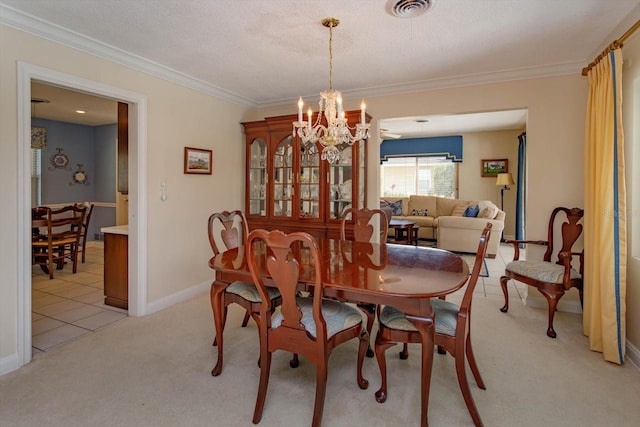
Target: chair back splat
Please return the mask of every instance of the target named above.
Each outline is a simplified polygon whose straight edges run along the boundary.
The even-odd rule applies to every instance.
[[[505,240],[514,246],[514,258],[505,268],[505,274],[499,279],[506,303],[500,310],[504,312],[508,312],[509,302],[507,284],[510,279],[518,281],[534,287],[548,300],[548,322],[547,335],[554,339],[557,335],[553,326],[554,317],[558,302],[565,292],[573,287],[578,289],[581,305],[583,301],[584,250],[578,252],[573,249],[581,235],[583,227],[579,222],[583,217],[584,211],[579,208],[556,207],[552,212],[549,222],[547,240]],[[520,247],[524,244],[547,246],[542,261],[526,260],[520,260]],[[560,240],[560,249],[557,255],[557,260],[553,262],[552,257],[559,238]],[[572,263],[574,257],[578,257],[579,267],[576,271]],[[567,219],[558,226],[557,222],[563,217],[558,214],[562,214]],[[555,235],[558,229],[560,236]]]
[[[270,287],[278,288],[282,299],[280,310],[274,312],[270,302],[262,304],[259,317],[260,353],[260,379],[253,419],[254,424],[261,420],[266,397],[272,353],[277,350],[283,350],[303,355],[316,366],[316,391],[312,426],[320,427],[322,418],[328,373],[328,359],[334,347],[353,338],[359,338],[359,347],[357,359],[357,381],[360,389],[366,389],[369,383],[362,377],[362,367],[369,339],[368,334],[363,327],[363,320],[359,311],[348,304],[323,298],[322,270],[323,266],[316,240],[311,235],[301,232],[286,234],[281,231],[254,230],[249,235],[246,249],[249,269],[263,301],[267,301]],[[313,285],[313,294],[308,297],[298,296],[299,282]],[[313,261],[313,271],[301,271],[299,259],[309,259]]]
[[[377,217],[379,222],[380,238],[380,243],[385,242],[387,234],[389,221],[386,213],[379,209],[359,209],[349,208],[344,211],[341,223],[341,240],[347,240],[347,224],[353,221],[353,240],[363,242],[368,242],[373,243],[374,227],[372,219]]]

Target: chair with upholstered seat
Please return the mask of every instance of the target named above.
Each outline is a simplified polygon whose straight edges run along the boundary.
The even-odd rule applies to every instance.
[[[208,232],[209,242],[214,255],[230,249],[242,247],[249,233],[246,219],[243,213],[237,209],[231,212],[225,211],[212,214],[208,221]],[[227,307],[233,302],[243,307],[246,311],[242,326],[245,327],[250,316],[255,320],[259,313],[261,303],[260,294],[253,283],[241,281],[234,281],[224,291],[224,317],[226,321]],[[269,298],[274,306],[279,304],[281,300],[279,292],[274,288],[270,288],[268,294]],[[217,337],[221,335],[223,331],[216,331],[216,337],[212,345],[217,345]],[[225,322],[223,320],[223,330]]]
[[[39,264],[44,271],[49,274],[50,279],[54,279],[54,269],[62,270],[66,259],[72,263],[72,272],[76,274],[77,270],[78,249],[80,241],[80,232],[86,211],[86,207],[72,206],[66,206],[60,209],[54,210],[46,207],[46,220],[42,217],[38,220],[41,225],[46,226],[46,234],[32,239],[32,264]]]
[[[247,256],[250,272],[263,300],[267,300],[268,288],[265,284],[265,278],[269,277],[269,284],[278,288],[282,297],[282,306],[273,313],[273,305],[269,302],[262,304],[259,317],[260,345],[260,378],[253,420],[256,424],[261,420],[267,392],[272,353],[278,349],[301,354],[316,366],[316,390],[312,426],[320,427],[323,411],[328,373],[328,360],[333,348],[353,338],[359,338],[359,348],[357,358],[357,383],[362,390],[368,388],[368,382],[362,377],[362,367],[368,343],[368,334],[364,328],[362,316],[356,308],[346,303],[323,298],[324,292],[322,278],[323,267],[316,240],[308,233],[296,232],[287,235],[281,231],[254,230],[249,235],[247,246]],[[313,284],[313,295],[306,297],[299,296],[297,291],[300,281]],[[313,271],[301,271],[298,260],[304,257],[313,260]]]
[[[574,208],[557,207],[552,212],[548,227],[548,237],[546,241],[524,240],[505,240],[514,246],[514,259],[505,267],[505,274],[499,279],[506,303],[500,310],[507,313],[509,306],[507,283],[509,278],[537,288],[540,293],[548,300],[548,324],[547,335],[552,338],[557,337],[553,325],[554,317],[558,302],[565,292],[574,287],[578,289],[581,305],[583,301],[583,271],[584,251],[578,252],[573,250],[574,245],[582,233],[582,225],[578,223],[582,218],[584,213],[582,209]],[[519,248],[523,244],[530,244],[547,246],[542,261],[519,260],[520,253]],[[561,234],[561,243],[556,262],[552,262],[554,247],[558,242],[554,240],[557,227]],[[563,212],[567,219],[559,226],[555,223],[562,218],[557,216]],[[578,257],[579,266],[577,270],[572,266],[573,257]]]
[[[353,223],[352,233],[354,241],[360,242],[377,243],[385,243],[390,219],[384,211],[380,209],[370,209],[366,208],[360,209],[349,208],[344,211],[341,223],[341,240],[347,240],[347,229],[349,223]],[[376,305],[372,304],[358,304],[358,307],[364,312],[367,317],[367,332],[371,334],[372,329],[375,318]],[[375,220],[379,222],[379,242],[374,241]],[[374,356],[373,350],[369,346],[367,353],[368,358]]]
[[[460,305],[441,299],[435,299],[431,301],[435,317],[435,334],[434,341],[439,353],[449,352],[454,358],[458,382],[467,408],[476,426],[481,426],[482,422],[470,390],[465,369],[465,358],[468,362],[477,385],[481,389],[486,389],[476,363],[471,341],[471,309],[473,294],[484,260],[491,231],[492,225],[488,222],[481,235],[473,268],[465,289]],[[405,317],[402,312],[390,306],[385,306],[378,314],[378,323],[379,327],[375,342],[375,351],[382,378],[380,388],[375,395],[378,402],[383,403],[387,397],[387,380],[385,350],[397,343],[421,343],[420,334],[412,323]]]

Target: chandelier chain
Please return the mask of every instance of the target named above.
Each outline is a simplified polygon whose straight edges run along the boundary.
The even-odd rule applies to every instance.
[[[332,36],[333,22],[329,22],[329,65],[330,63],[329,72],[329,90],[333,90],[333,81],[332,77],[333,73],[332,64],[333,59],[332,50]]]

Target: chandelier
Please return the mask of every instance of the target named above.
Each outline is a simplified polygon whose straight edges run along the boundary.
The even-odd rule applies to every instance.
[[[303,101],[301,96],[298,101],[298,120],[293,123],[293,137],[297,134],[305,145],[319,142],[324,147],[320,158],[327,161],[331,164],[339,160],[341,151],[336,147],[343,144],[352,145],[357,142],[365,140],[370,136],[369,129],[371,124],[367,124],[365,114],[366,104],[362,100],[360,123],[350,128],[342,106],[342,97],[341,92],[333,89],[332,70],[332,29],[340,24],[340,20],[336,18],[326,18],[322,20],[322,25],[329,28],[329,90],[320,91],[319,111],[314,124],[312,120],[313,113],[310,108],[307,113],[308,120],[303,122]],[[326,126],[321,122],[324,115]]]

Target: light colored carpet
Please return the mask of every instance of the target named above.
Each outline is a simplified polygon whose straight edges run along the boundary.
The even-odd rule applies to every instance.
[[[0,378],[0,426],[250,426],[258,382],[256,325],[240,328],[242,313],[235,305],[230,308],[225,339],[225,367],[220,377],[210,377],[217,348],[211,346],[213,335],[212,318],[208,295],[201,296],[144,318],[126,318],[100,331],[48,352],[36,355],[32,363]],[[501,296],[475,297],[473,315],[473,340],[477,361],[487,387],[486,391],[479,390],[469,374],[473,394],[485,426],[636,426],[640,417],[640,374],[633,365],[619,366],[604,362],[600,354],[589,351],[587,340],[581,333],[580,315],[558,312],[556,319],[557,340],[546,337],[546,310],[526,308],[514,297],[509,314],[500,313]],[[365,360],[365,377],[371,382],[368,390],[359,390],[355,377],[357,344],[355,340],[336,349],[330,360],[328,385],[323,422],[324,426],[419,426],[419,347],[411,345],[409,360],[398,360],[399,345],[388,350],[389,397],[386,403],[378,404],[373,397],[381,381],[375,359]],[[308,426],[311,421],[315,388],[315,370],[303,357],[299,369],[288,368],[289,354],[280,352],[274,355],[268,394],[261,426]],[[472,426],[458,386],[452,357],[435,354],[434,361],[429,416],[430,426]]]

